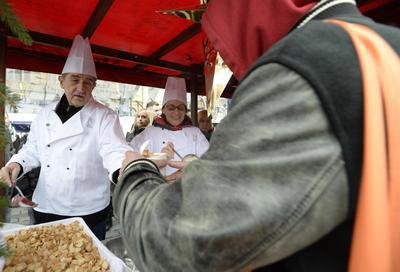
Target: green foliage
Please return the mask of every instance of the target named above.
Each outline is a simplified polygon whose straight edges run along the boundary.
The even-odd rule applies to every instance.
[[[11,93],[9,89],[3,84],[0,84],[0,105],[7,105],[14,109],[15,111],[18,107],[18,104],[21,99],[17,94]],[[11,143],[11,141],[9,133],[5,124],[4,116],[0,114],[0,151],[4,151],[7,144]]]
[[[15,14],[12,10],[9,4],[4,0],[0,0],[0,20],[8,26],[13,34],[23,43],[30,46],[31,45],[33,41],[31,37],[25,27],[21,24],[19,20]]]
[[[9,206],[9,201],[7,197],[0,197],[0,227],[3,225],[4,217],[6,210]],[[7,186],[2,182],[4,181],[0,180],[0,195],[5,196],[7,191]]]
[[[8,26],[10,30],[20,41],[26,45],[31,45],[33,41],[25,27],[22,25],[8,3],[4,0],[0,0],[0,19],[4,24]],[[20,99],[18,95],[11,93],[5,85],[4,83],[0,83],[0,106],[7,104],[16,110],[18,103]],[[2,225],[3,220],[4,222],[4,217],[6,210],[9,206],[9,202],[6,193],[7,189],[0,179],[0,228]],[[5,125],[4,115],[2,113],[0,116],[0,151],[4,151],[7,144],[11,141],[9,134]],[[2,243],[0,246],[0,256],[7,256],[9,253],[7,245]]]
[[[4,216],[6,212],[6,210],[9,206],[9,201],[7,197],[3,197],[6,195],[7,189],[6,185],[0,179],[0,223],[0,227],[2,227],[4,219]],[[6,243],[2,241],[0,241],[0,256],[9,256],[10,254],[10,252]]]
[[[17,111],[18,107],[18,103],[22,100],[20,96],[18,94],[14,93],[13,93],[6,87],[4,83],[0,83],[0,104],[7,105],[13,109],[15,111]]]

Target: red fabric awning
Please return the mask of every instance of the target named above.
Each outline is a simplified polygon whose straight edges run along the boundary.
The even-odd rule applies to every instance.
[[[204,59],[202,42],[203,36],[200,24],[170,15],[163,15],[160,11],[192,8],[200,5],[200,0],[99,0],[74,1],[70,0],[59,1],[49,0],[6,0],[10,5],[23,24],[29,31],[34,40],[34,44],[28,47],[23,45],[9,34],[7,43],[6,62],[6,67],[26,70],[48,72],[57,74],[61,72],[64,63],[70,46],[75,35],[79,34],[90,39],[97,69],[99,79],[156,87],[164,87],[167,76],[171,75],[185,77],[192,84],[196,86],[196,91],[203,95],[204,80],[202,67]],[[365,14],[383,23],[400,26],[400,1],[394,0],[365,0],[360,8]],[[224,96],[230,96],[229,92]]]
[[[90,39],[100,79],[159,87],[163,87],[167,76],[172,75],[185,77],[189,79],[192,76],[201,78],[201,67],[204,57],[202,46],[202,36],[200,25],[188,20],[169,15],[163,15],[160,11],[193,7],[199,5],[199,0],[186,0],[172,1],[156,0],[134,1],[128,0],[108,1],[89,0],[81,1],[27,0],[7,0],[10,5],[23,24],[30,31],[35,43],[30,47],[22,45],[18,40],[10,37],[7,43],[6,66],[10,68],[56,73],[60,73],[73,38],[78,33]]]

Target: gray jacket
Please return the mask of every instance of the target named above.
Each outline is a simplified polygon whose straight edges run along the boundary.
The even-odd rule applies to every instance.
[[[199,160],[192,163],[186,168],[182,179],[171,185],[166,184],[159,174],[156,166],[145,160],[135,161],[126,168],[122,178],[114,190],[113,203],[116,215],[120,219],[122,236],[129,254],[140,271],[239,271],[269,264],[286,257],[313,243],[344,221],[348,207],[348,195],[347,180],[340,145],[330,129],[328,121],[317,97],[309,84],[296,73],[278,64],[273,63],[258,68],[243,81],[235,92],[230,112],[215,129],[209,151]]]

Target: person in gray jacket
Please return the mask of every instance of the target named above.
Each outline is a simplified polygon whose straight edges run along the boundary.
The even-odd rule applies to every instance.
[[[344,30],[323,20],[332,18],[365,25],[379,33],[396,51],[400,53],[400,30],[378,24],[360,14],[354,0],[257,0],[247,1],[213,0],[208,5],[202,20],[203,28],[211,42],[240,82],[233,97],[231,110],[214,131],[210,148],[202,157],[187,166],[180,180],[170,186],[165,182],[154,163],[143,159],[136,153],[128,152],[123,165],[123,170],[114,194],[114,207],[121,224],[123,240],[128,251],[140,271],[273,271],[336,272],[347,271],[350,242],[361,169],[363,113],[362,100],[362,80],[357,57],[351,41]]]

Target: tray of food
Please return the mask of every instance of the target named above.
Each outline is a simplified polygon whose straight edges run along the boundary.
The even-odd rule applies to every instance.
[[[67,219],[52,222],[13,229],[3,230],[3,232],[10,254],[6,259],[3,272],[12,271],[80,271],[84,272],[91,271],[125,272],[129,270],[122,260],[117,257],[110,251],[103,244],[91,231],[84,221],[78,217]]]

